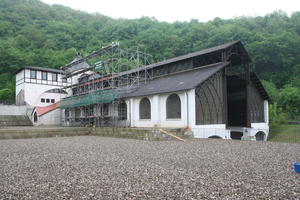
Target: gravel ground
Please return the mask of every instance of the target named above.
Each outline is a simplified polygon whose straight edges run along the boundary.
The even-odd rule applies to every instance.
[[[300,173],[294,172],[293,162],[300,162],[300,144],[225,140],[215,139],[188,139],[185,143],[177,140],[167,141],[145,141],[126,139],[86,136],[66,137],[10,140],[0,140],[0,199],[129,199],[237,199],[296,199],[300,197]]]

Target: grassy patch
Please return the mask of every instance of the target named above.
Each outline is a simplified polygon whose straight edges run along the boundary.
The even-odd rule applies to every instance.
[[[271,125],[270,128],[269,136],[268,137],[268,141],[289,142],[298,143],[300,143],[300,126],[298,125]]]

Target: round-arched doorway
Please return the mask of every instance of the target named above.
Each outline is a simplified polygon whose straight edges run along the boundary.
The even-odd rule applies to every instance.
[[[256,132],[255,138],[256,136],[256,141],[264,141],[265,139],[265,133],[261,131],[257,133]]]

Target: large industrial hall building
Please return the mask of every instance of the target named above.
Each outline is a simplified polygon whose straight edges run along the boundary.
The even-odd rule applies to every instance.
[[[214,138],[252,140],[266,140],[269,132],[268,120],[268,105],[269,97],[255,72],[250,72],[251,59],[240,40],[232,42],[156,63],[151,63],[152,57],[144,52],[127,50],[121,50],[118,43],[113,43],[83,58],[80,53],[71,63],[58,70],[53,70],[45,68],[24,67],[16,72],[17,82],[16,98],[26,101],[29,108],[32,120],[37,125],[84,126],[109,127],[166,128],[179,128],[191,130],[195,138]],[[51,92],[60,95],[60,99],[46,96]],[[46,84],[45,91],[41,91],[39,85]],[[41,81],[37,80],[39,72],[41,76]],[[50,78],[43,77],[48,74]],[[28,90],[24,89],[25,84]],[[39,88],[38,92],[34,89]]]

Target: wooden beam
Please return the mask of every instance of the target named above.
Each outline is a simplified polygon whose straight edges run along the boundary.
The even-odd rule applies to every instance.
[[[171,136],[175,138],[184,142],[185,142],[187,141],[183,139],[172,134],[165,131],[161,129],[158,129],[158,130]]]

